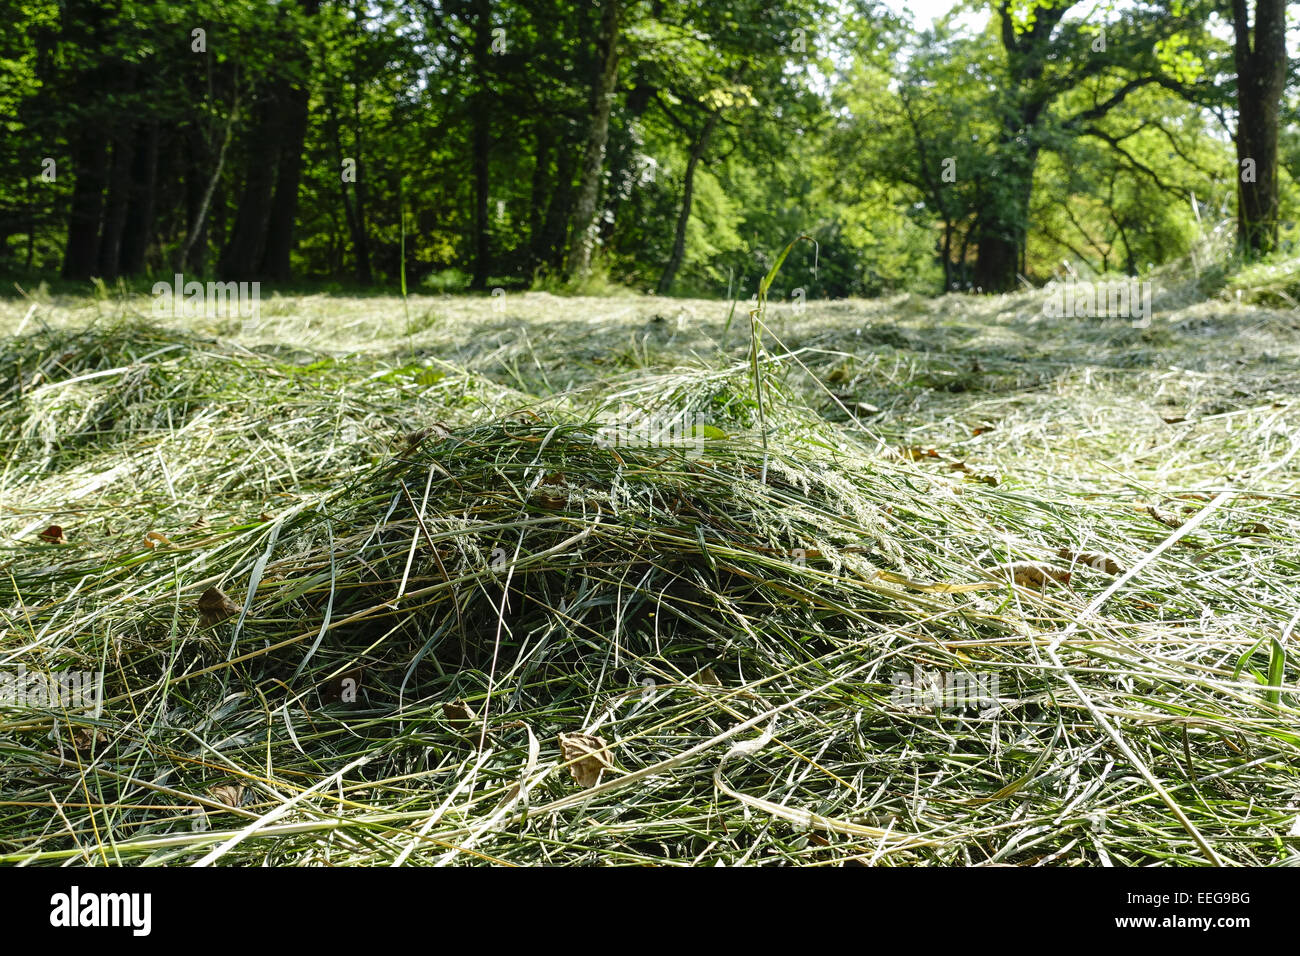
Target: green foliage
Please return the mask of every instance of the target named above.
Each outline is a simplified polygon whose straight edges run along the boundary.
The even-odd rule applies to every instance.
[[[600,2],[358,0],[0,1],[0,113],[0,270],[26,277],[49,276],[67,264],[77,189],[98,169],[99,260],[90,275],[170,276],[183,249],[193,246],[185,272],[215,273],[249,215],[256,220],[258,176],[270,177],[295,196],[289,264],[299,280],[459,291],[475,278],[562,292],[670,288],[673,293],[748,300],[791,235],[810,234],[822,250],[794,249],[777,293],[833,297],[975,288],[990,240],[1004,240],[1020,256],[1014,270],[1042,281],[1068,260],[1080,272],[1137,271],[1183,256],[1207,225],[1196,216],[1229,217],[1236,198],[1231,123],[1233,52],[1208,26],[1213,0],[1089,6],[1064,0],[1014,0],[1004,32],[998,4],[975,4],[988,21],[951,16],[921,30],[868,0],[845,5],[813,0],[621,2],[617,76],[599,187],[597,274],[576,286],[563,279],[593,108]],[[1280,146],[1283,234],[1300,209],[1300,124],[1293,78],[1283,112]],[[103,265],[122,196],[145,243],[140,261]],[[301,90],[307,123],[299,152],[276,113]],[[195,29],[205,30],[206,50],[192,49]],[[210,186],[212,203],[201,221],[195,216]],[[52,182],[41,177],[47,159],[59,172]]]

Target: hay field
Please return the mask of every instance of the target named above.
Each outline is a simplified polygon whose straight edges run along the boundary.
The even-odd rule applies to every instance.
[[[155,320],[145,296],[0,300],[0,666],[40,674],[104,672],[102,712],[0,705],[0,864],[1206,865],[1300,863],[1300,313],[1286,304],[1157,295],[1155,321],[1045,318],[1041,292],[1015,296],[769,304],[753,328],[743,305],[646,297],[265,297],[255,324],[231,317]]]

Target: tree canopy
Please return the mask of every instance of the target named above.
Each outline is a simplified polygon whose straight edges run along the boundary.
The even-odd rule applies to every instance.
[[[1132,274],[1185,253],[1209,218],[1233,220],[1246,255],[1293,247],[1300,204],[1300,90],[1283,0],[1171,0],[1086,4],[1063,0],[968,2],[928,25],[871,0],[593,0],[0,0],[8,28],[0,42],[0,271],[110,280],[184,272],[230,279],[394,285],[401,278],[434,289],[531,285],[560,289],[609,282],[661,293],[750,296],[778,250],[799,233],[817,241],[795,251],[785,273],[810,296],[872,295],[899,289],[997,291],[1048,278],[1059,268]]]

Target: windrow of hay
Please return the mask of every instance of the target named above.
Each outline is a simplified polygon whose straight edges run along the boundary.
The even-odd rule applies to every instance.
[[[7,460],[0,492],[0,669],[104,671],[102,713],[0,705],[0,863],[635,863],[1122,864],[1294,862],[1300,799],[1295,584],[1300,578],[1293,428],[1277,388],[1251,406],[1252,433],[1213,430],[1173,479],[1103,485],[1062,459],[1040,388],[989,376],[1017,364],[988,350],[971,384],[984,409],[948,404],[957,391],[905,384],[936,416],[912,429],[879,414],[889,365],[940,372],[916,328],[900,321],[895,344],[853,349],[829,313],[799,327],[771,324],[762,419],[746,364],[721,349],[607,374],[553,365],[556,345],[528,369],[492,350],[446,362],[430,341],[391,341],[349,351],[228,341],[134,322],[31,331],[4,346],[0,429]],[[1044,357],[1013,377],[1059,380],[1068,370]],[[988,342],[1024,331],[1023,316],[988,322]],[[1190,480],[1237,447],[1236,474]],[[1080,447],[1115,443],[1099,414]],[[670,442],[645,422],[675,423]],[[980,414],[998,429],[973,437]]]

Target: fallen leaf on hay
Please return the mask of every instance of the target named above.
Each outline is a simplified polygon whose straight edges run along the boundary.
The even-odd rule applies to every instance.
[[[209,626],[220,622],[240,613],[240,606],[234,603],[223,591],[215,587],[209,587],[200,597],[197,604],[203,624]]]
[[[472,725],[477,719],[474,711],[464,699],[457,699],[456,701],[442,704],[444,716],[450,726],[455,729],[462,730]]]
[[[41,532],[39,536],[43,541],[53,544],[68,544],[62,527],[55,525],[51,525],[45,531]]]
[[[1256,522],[1245,525],[1238,529],[1237,533],[1240,535],[1254,535],[1267,536],[1272,534],[1272,529],[1265,524]]]
[[[545,507],[553,510],[563,508],[568,502],[568,494],[565,488],[565,479],[563,473],[552,473],[544,477],[536,490],[540,503]]]
[[[906,446],[896,448],[895,451],[905,460],[917,461],[926,458],[938,458],[939,454],[935,448],[924,448],[920,446]]]
[[[1146,505],[1144,509],[1146,513],[1159,522],[1172,529],[1177,529],[1182,526],[1182,522],[1175,517],[1159,510],[1153,505]]]
[[[77,751],[83,753],[91,753],[96,744],[102,744],[107,742],[107,735],[102,729],[82,727],[76,730],[72,736],[72,744]]]
[[[581,733],[561,733],[557,738],[561,749],[562,759],[568,766],[571,776],[578,785],[584,789],[597,785],[604,770],[612,768],[613,764],[606,741],[602,738]]]
[[[721,681],[716,675],[711,667],[705,667],[698,676],[698,683],[702,685],[715,686],[719,687],[723,686]]]
[[[1123,570],[1120,564],[1110,555],[1097,552],[1077,552],[1063,546],[1057,552],[1058,556],[1069,561],[1087,565],[1096,570],[1112,575],[1120,575]]]
[[[358,666],[346,671],[327,681],[322,688],[322,698],[328,701],[336,701],[349,704],[357,702],[363,675],[363,668]]]
[[[413,431],[402,436],[403,448],[401,454],[406,455],[413,452],[428,439],[434,437],[439,441],[444,441],[452,437],[448,429],[438,424],[435,424]]]
[[[998,480],[996,476],[982,472],[978,472],[969,467],[964,461],[956,460],[950,460],[947,466],[949,470],[962,473],[966,475],[971,479],[996,487],[998,484]]]
[[[274,520],[274,516],[266,512],[263,512],[258,515],[258,520],[261,522],[270,522]]]
[[[152,550],[161,547],[174,547],[172,541],[162,533],[154,531],[145,533],[144,540],[145,545]]]
[[[209,796],[215,800],[231,808],[237,808],[242,804],[245,788],[241,785],[228,784],[216,786],[209,789]]]
[[[973,429],[972,433],[972,437],[978,437],[984,434],[995,430],[996,425],[990,424],[984,424]]]
[[[1014,582],[1019,585],[1029,587],[1044,587],[1050,582],[1068,584],[1072,578],[1070,572],[1048,566],[1029,563],[1015,563],[1007,567],[1012,573]]]

